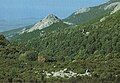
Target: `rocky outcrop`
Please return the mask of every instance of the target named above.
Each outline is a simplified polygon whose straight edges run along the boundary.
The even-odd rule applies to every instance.
[[[58,17],[52,14],[51,14],[46,17],[41,21],[40,21],[33,26],[33,27],[28,30],[27,31],[27,32],[31,32],[35,30],[40,30],[44,28],[48,27],[53,24],[61,21]]]
[[[119,9],[120,11],[120,2],[115,2],[113,3],[112,3],[105,7],[104,10],[114,9],[113,10],[111,13],[112,14],[118,11]]]

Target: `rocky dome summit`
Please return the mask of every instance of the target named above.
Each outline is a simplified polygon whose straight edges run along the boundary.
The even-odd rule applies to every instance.
[[[46,19],[55,21],[56,19],[56,21],[60,20],[58,17],[53,14],[50,14],[43,19],[43,20],[47,20]]]
[[[49,15],[45,17],[42,21],[40,21],[37,23],[31,28],[26,32],[31,32],[35,30],[40,30],[44,28],[48,27],[53,24],[61,21],[58,17],[52,14],[49,14]]]

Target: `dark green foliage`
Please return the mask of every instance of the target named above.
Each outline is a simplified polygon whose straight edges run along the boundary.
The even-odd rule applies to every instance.
[[[71,62],[70,60],[69,62],[67,58],[64,63],[61,61],[51,63],[51,62],[40,63],[36,61],[35,62],[27,61],[20,61],[16,59],[1,59],[0,62],[0,81],[3,82],[32,82],[52,82],[65,82],[67,83],[76,82],[80,83],[79,82],[83,83],[84,82],[91,83],[95,82],[99,83],[103,82],[104,83],[108,82],[113,83],[118,83],[120,80],[120,69],[119,62],[120,64],[119,58],[120,60],[120,54],[110,54],[105,56],[97,55],[92,55],[85,59],[82,59],[85,57],[78,58]],[[63,68],[68,68],[68,70],[71,70],[78,73],[84,73],[86,69],[89,69],[92,75],[92,77],[77,77],[73,79],[73,78],[68,79],[64,78],[46,78],[45,75],[41,74],[44,73],[41,71],[45,70],[50,72],[51,71],[59,71],[61,69],[65,69]],[[54,67],[55,66],[57,67]]]
[[[101,22],[96,22],[92,24],[81,26],[79,26],[75,28],[67,28],[63,27],[63,29],[55,29],[56,25],[52,25],[51,28],[43,30],[44,31],[43,35],[40,35],[41,31],[36,31],[29,33],[24,33],[23,35],[17,36],[14,39],[12,43],[6,45],[6,44],[7,43],[3,44],[5,39],[6,42],[5,36],[1,36],[0,39],[3,43],[1,43],[1,45],[5,45],[0,47],[0,82],[21,82],[25,83],[23,82],[48,83],[95,83],[93,82],[100,83],[119,83],[120,81],[120,11],[118,11],[118,12],[110,16],[105,21]],[[43,74],[43,70],[50,72],[55,71],[59,71],[64,69],[67,68],[70,72],[70,70],[77,73],[82,74],[88,69],[92,76],[91,77],[85,76],[81,76],[69,78],[60,78],[52,77],[48,78]]]
[[[19,56],[19,60],[25,60],[32,61],[36,61],[38,57],[37,52],[31,51],[26,51],[26,52],[22,54]]]
[[[120,21],[119,17],[120,12],[117,12],[117,13],[111,16],[107,19],[105,21],[101,22],[86,26],[82,26],[75,28],[66,29],[62,29],[58,31],[55,31],[50,33],[44,34],[41,36],[35,36],[33,35],[38,33],[37,31],[30,33],[21,35],[18,40],[15,41],[20,43],[17,44],[25,48],[29,48],[32,50],[34,50],[41,53],[42,54],[48,56],[74,56],[78,55],[83,56],[87,56],[91,54],[102,54],[104,55],[109,53],[113,53],[120,52],[120,43],[119,45],[120,37]],[[28,38],[30,38],[31,39],[25,40]],[[29,37],[27,37],[31,35],[33,36]],[[25,46],[22,46],[23,45]]]
[[[23,41],[27,41],[26,42],[32,39],[34,39],[38,37],[40,37],[44,35],[49,33],[50,32],[55,33],[53,32],[58,31],[62,29],[67,28],[70,26],[66,24],[61,21],[59,22],[54,24],[41,30],[36,30],[32,32],[28,33],[25,33],[21,35],[18,34],[12,37],[11,38],[10,40],[12,41],[16,39],[20,40],[23,39],[25,40]],[[18,42],[21,43],[23,42]]]
[[[8,44],[9,43],[8,40],[7,41],[3,35],[0,35],[0,46],[3,46]]]

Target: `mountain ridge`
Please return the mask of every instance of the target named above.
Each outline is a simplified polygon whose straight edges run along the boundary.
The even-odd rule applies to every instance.
[[[111,14],[116,12],[116,11],[120,10],[120,1],[118,0],[112,0],[111,2],[111,0],[101,5],[93,7],[83,8],[80,9],[72,13],[71,15],[64,19],[63,20],[74,24],[75,25],[83,24],[88,22],[94,19],[98,16],[106,12],[110,12]],[[76,15],[76,12],[80,12],[78,13]]]
[[[42,20],[36,23],[33,27],[28,30],[28,32],[31,32],[35,30],[40,30],[44,28],[48,27],[53,24],[61,21],[58,17],[52,14],[50,14],[47,16]]]

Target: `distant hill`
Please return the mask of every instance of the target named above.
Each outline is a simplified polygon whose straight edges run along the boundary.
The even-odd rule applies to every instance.
[[[4,34],[7,39],[10,39],[24,30],[27,29],[31,28],[33,25],[29,25],[29,26],[24,27],[11,30],[3,32],[1,33]]]
[[[11,29],[13,29],[23,27],[34,24],[35,23],[40,19],[37,18],[24,18],[20,19],[12,21],[4,20],[5,19],[1,20],[0,21],[0,30],[1,28],[0,32],[7,31]]]

